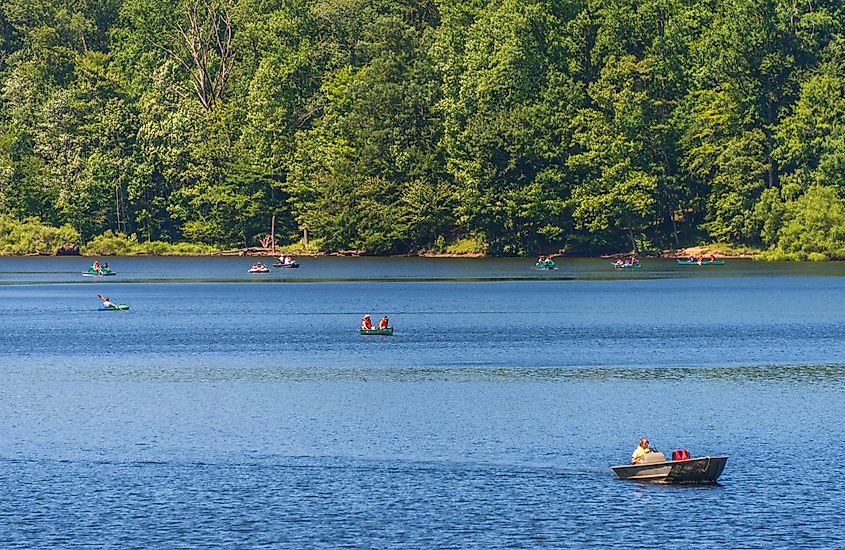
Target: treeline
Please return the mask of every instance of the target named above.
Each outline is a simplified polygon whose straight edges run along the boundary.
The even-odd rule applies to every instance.
[[[845,258],[845,8],[841,0],[341,0],[0,0],[0,214],[18,220],[37,218],[87,242],[106,232],[135,235],[138,241],[191,242],[223,247],[265,244],[273,215],[280,245],[300,240],[306,229],[312,246],[325,250],[352,249],[376,253],[444,251],[456,243],[471,243],[493,254],[525,254],[565,247],[583,252],[674,247],[706,240],[762,247],[774,258]]]

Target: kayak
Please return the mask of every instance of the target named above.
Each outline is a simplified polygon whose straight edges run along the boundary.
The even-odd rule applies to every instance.
[[[639,269],[643,266],[640,264],[632,264],[624,265],[611,264],[613,268],[618,269]]]
[[[130,307],[130,305],[124,304],[119,304],[121,305],[117,305],[114,307],[104,307],[98,308],[98,311],[117,311],[128,310]]]
[[[373,329],[369,330],[365,329],[359,329],[360,335],[378,335],[393,336],[393,326],[385,329]]]
[[[723,260],[705,261],[699,262],[697,261],[691,262],[688,260],[682,260],[678,259],[680,260],[676,260],[677,265],[690,265],[688,266],[699,265],[703,266],[710,265],[725,265],[726,262]]]

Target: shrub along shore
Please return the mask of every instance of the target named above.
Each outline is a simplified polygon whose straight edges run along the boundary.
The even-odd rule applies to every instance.
[[[152,241],[139,241],[136,235],[128,235],[107,231],[81,246],[79,234],[71,226],[51,227],[34,217],[18,222],[0,214],[0,256],[51,255],[116,256],[150,255],[157,256],[245,255],[256,256],[271,256],[283,254],[302,256],[316,256],[333,255],[350,256],[369,255],[367,250],[346,250],[324,251],[314,244],[300,242],[272,248],[268,247],[225,248],[199,243]],[[778,259],[758,249],[719,244],[714,244],[640,254],[647,257],[681,257],[713,254],[720,257]],[[483,243],[477,240],[463,239],[444,246],[439,250],[422,250],[414,254],[401,254],[408,256],[437,257],[476,257],[495,256],[483,250]],[[577,253],[561,250],[545,253],[550,256],[582,256]],[[606,257],[622,256],[629,253],[621,252]]]

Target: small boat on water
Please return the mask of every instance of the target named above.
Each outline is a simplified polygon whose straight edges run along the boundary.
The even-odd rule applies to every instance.
[[[120,305],[116,305],[113,307],[102,307],[98,308],[98,311],[124,311],[129,309],[131,305],[125,304],[118,304]]]
[[[109,269],[104,269],[99,272],[91,268],[86,272],[81,272],[82,276],[94,277],[107,276],[113,276],[117,274]]]
[[[613,263],[611,264],[614,269],[639,269],[643,266],[639,263],[635,264],[617,264]]]
[[[667,460],[664,454],[658,451],[653,451],[645,455],[642,461],[635,464],[612,466],[611,468],[619,479],[669,484],[711,484],[715,483],[724,470],[728,456],[709,456],[679,460]]]
[[[372,329],[365,329],[361,328],[359,331],[361,335],[374,335],[393,336],[393,327],[387,327],[389,328],[381,329],[376,328]]]
[[[694,266],[716,266],[725,265],[725,260],[710,260],[698,262],[699,261],[693,261],[677,259],[676,261],[677,265]]]
[[[258,273],[270,273],[270,269],[262,263],[256,263],[247,271],[252,274]]]
[[[535,265],[535,269],[546,270],[557,270],[556,263],[552,260],[545,260],[543,261],[538,261]]]
[[[294,261],[294,262],[287,264],[277,262],[277,263],[273,264],[273,267],[278,268],[299,268],[300,266],[301,265]]]

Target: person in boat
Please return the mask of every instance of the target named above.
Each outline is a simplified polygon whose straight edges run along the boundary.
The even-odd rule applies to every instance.
[[[695,257],[692,255],[690,255],[688,259],[688,262],[691,263],[695,263]]]
[[[109,299],[111,298],[108,297],[104,297],[103,300],[103,308],[109,308],[109,309],[118,307]]]
[[[624,265],[623,259],[619,258],[614,262],[616,264],[614,265],[620,266],[620,267]]]
[[[382,330],[390,328],[389,327],[389,320],[388,316],[384,315],[380,320],[378,328]]]
[[[632,464],[636,464],[640,462],[644,459],[646,454],[652,452],[649,446],[649,442],[647,438],[643,437],[639,441],[638,447],[637,447],[632,454],[631,461]]]
[[[639,260],[634,256],[632,256],[630,260],[631,265],[634,266],[638,265],[639,264]]]
[[[94,271],[101,274],[103,271],[98,261],[95,260],[90,268]]]
[[[110,270],[109,266],[107,262],[104,262],[102,266],[102,271],[105,272],[109,272]]]
[[[375,327],[373,325],[369,314],[367,314],[362,317],[362,322],[361,329],[364,330],[374,330]]]
[[[699,255],[697,262],[700,266],[703,263],[704,259],[703,255]]]
[[[712,252],[709,257],[709,260],[711,263],[716,261],[716,258],[714,254]]]

